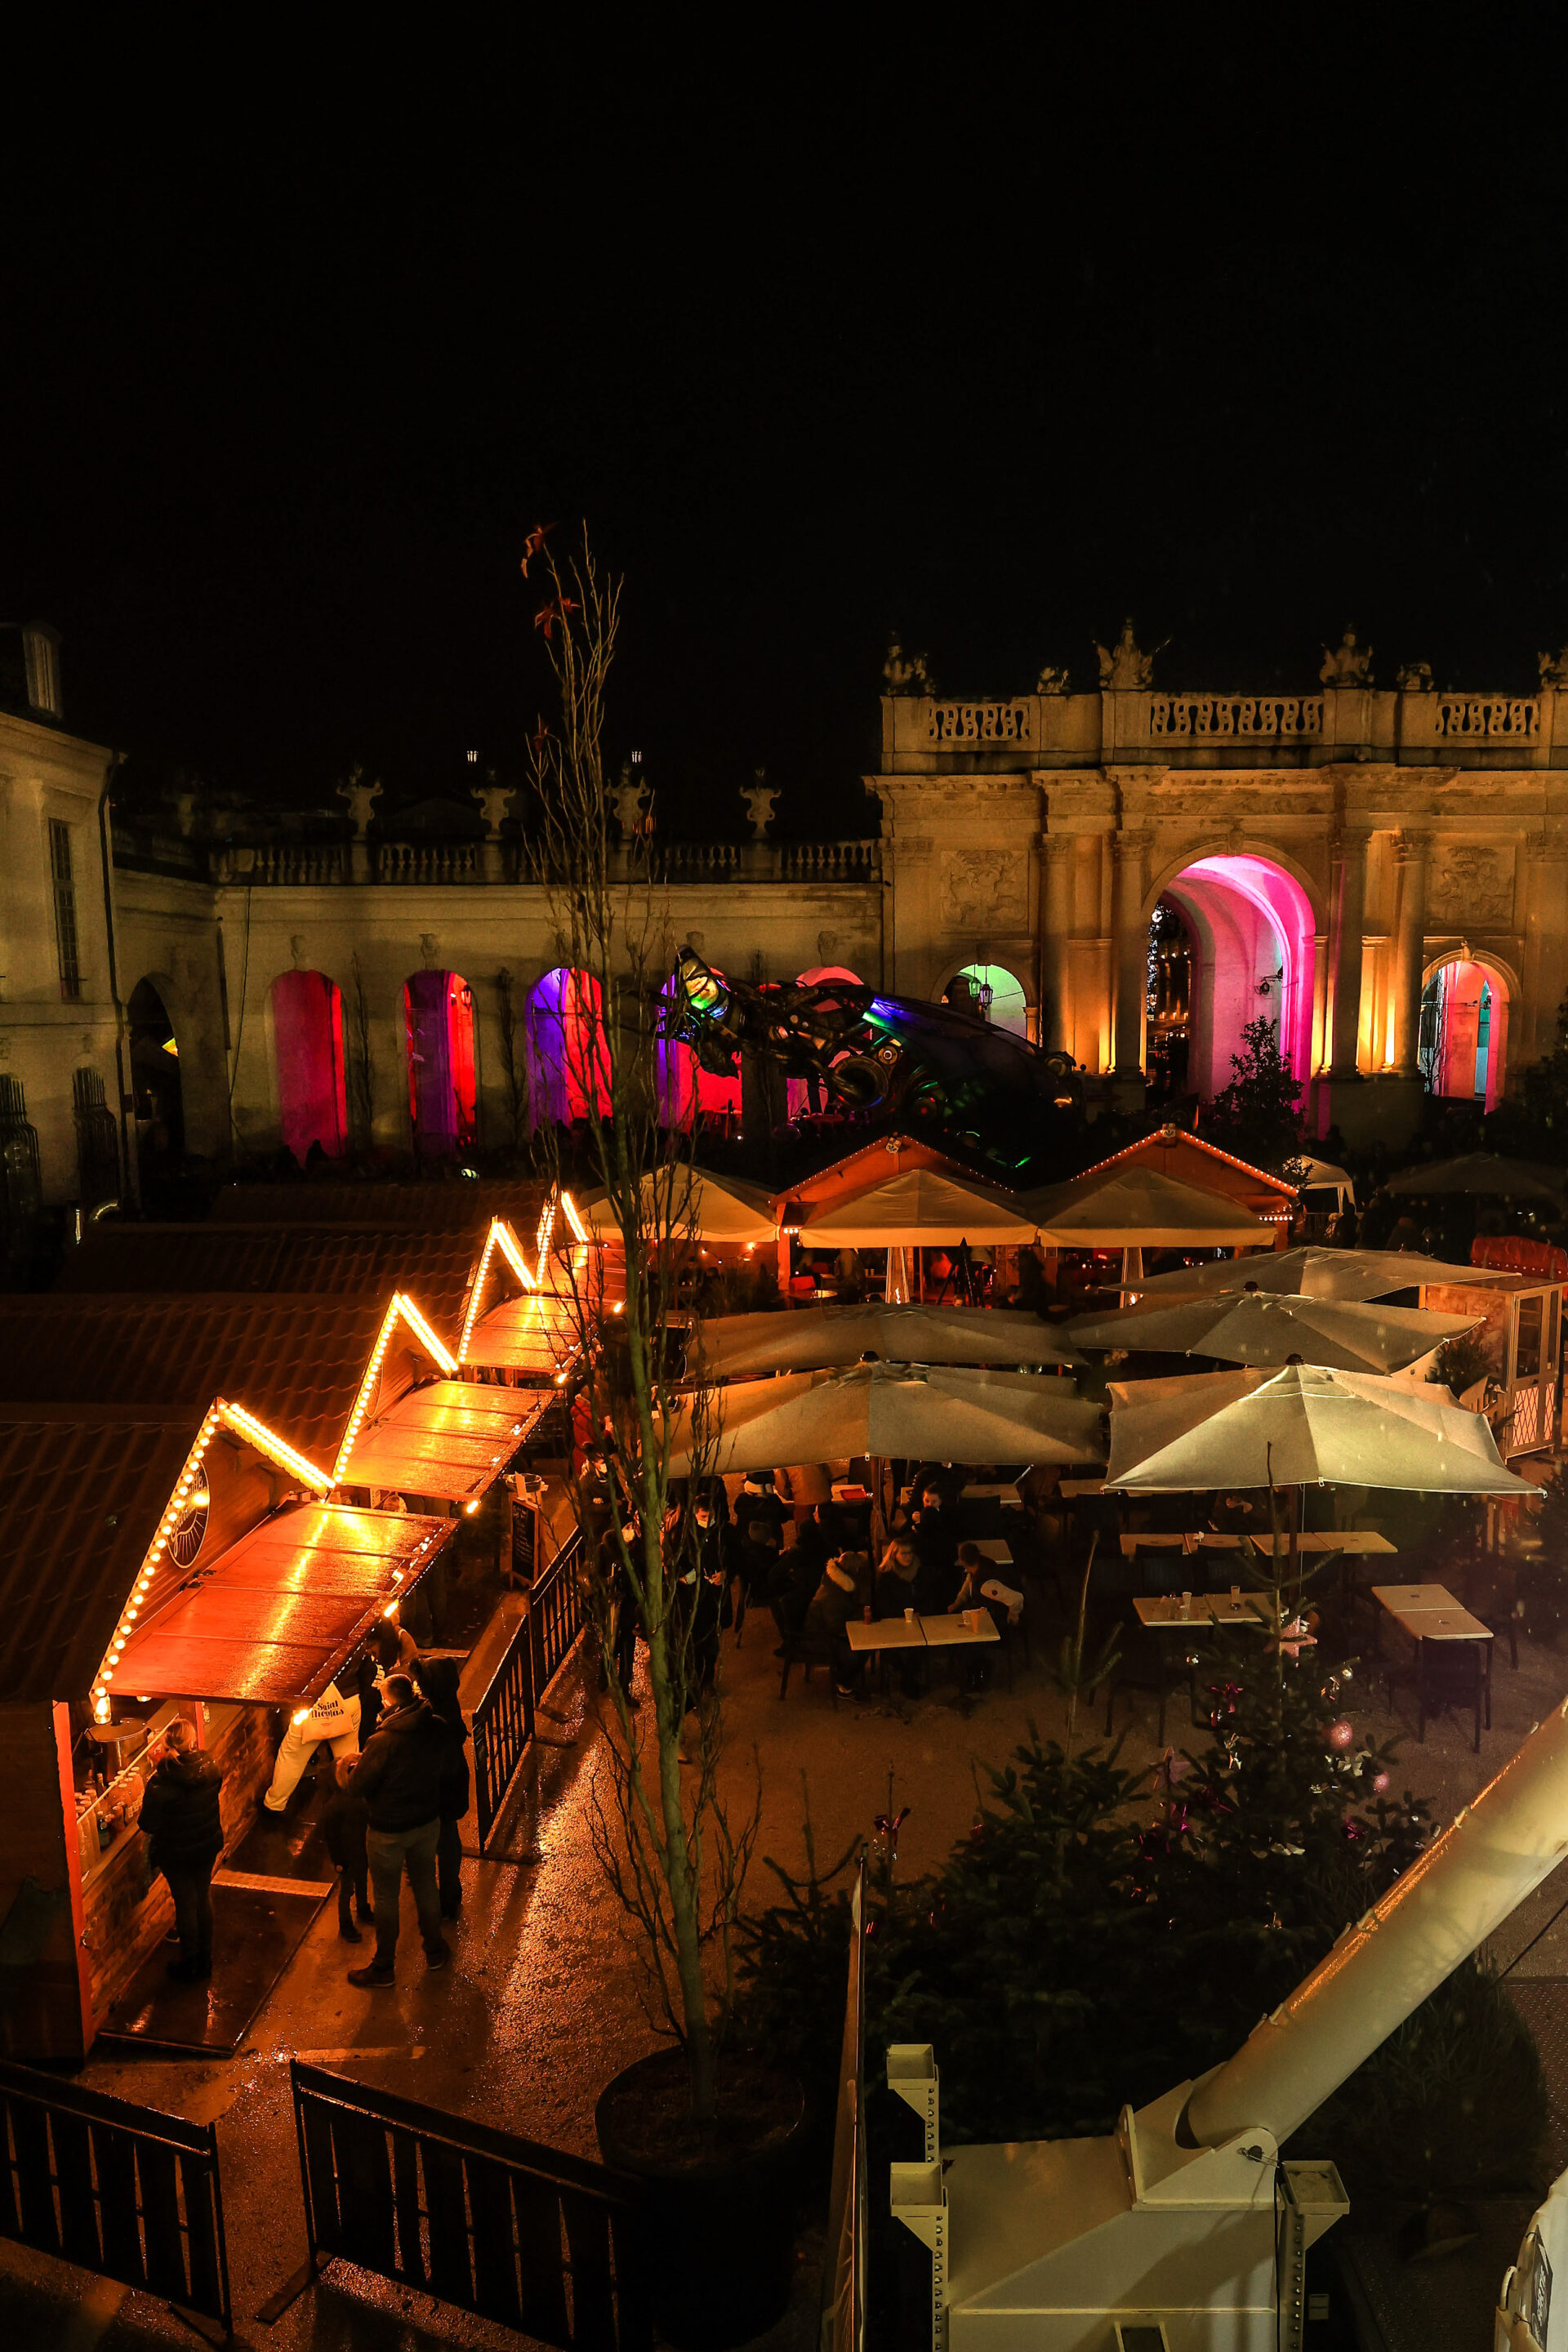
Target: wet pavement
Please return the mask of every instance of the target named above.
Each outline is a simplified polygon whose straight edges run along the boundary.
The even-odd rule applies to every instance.
[[[427,1977],[406,1897],[396,1985],[383,1991],[350,1987],[345,1972],[368,1954],[338,1939],[334,1904],[324,1905],[237,2054],[225,2060],[100,2053],[83,2072],[86,2084],[217,2126],[238,2343],[284,2352],[519,2343],[519,2336],[370,2278],[336,2270],[267,2329],[253,2314],[305,2260],[304,2225],[288,2075],[289,2055],[584,2156],[595,2156],[593,2104],[610,2076],[657,2042],[640,2003],[638,1970],[590,1848],[586,1792],[601,1736],[590,1675],[575,1660],[557,1682],[531,1760],[501,1859],[464,1861],[464,1915],[452,1935],[454,1967]],[[761,1773],[763,1818],[749,1903],[759,1908],[775,1891],[762,1856],[802,1871],[808,1806],[819,1864],[831,1864],[888,1806],[910,1808],[900,1843],[900,1874],[934,1866],[967,1828],[985,1793],[986,1768],[1005,1763],[1033,1721],[1046,1738],[1063,1736],[1066,1706],[1043,1667],[1060,1636],[1043,1613],[1011,1691],[998,1659],[992,1688],[971,1695],[943,1663],[928,1691],[834,1703],[821,1670],[780,1700],[771,1622],[752,1615],[739,1649],[725,1636],[726,1775],[733,1794]],[[1347,1691],[1353,1720],[1379,1737],[1405,1735],[1404,1780],[1447,1822],[1479,1789],[1568,1686],[1568,1658],[1521,1641],[1519,1673],[1498,1661],[1492,1727],[1473,1756],[1468,1717],[1430,1723],[1424,1746],[1364,1675]],[[0,2315],[16,2341],[121,2352],[143,2344],[193,2341],[187,2329],[153,2299],[86,2282],[83,2274],[7,2248],[0,2255]],[[1496,1939],[1504,1961],[1519,1953],[1568,1896],[1560,1871]],[[803,2250],[797,2300],[773,2352],[803,2352],[815,2344],[815,2246]],[[1144,1765],[1156,1756],[1153,1699],[1135,1693],[1117,1705],[1126,1760]],[[1520,1963],[1520,1976],[1568,1979],[1568,1911]],[[1183,1695],[1172,1699],[1166,1736],[1176,1746],[1197,1743]],[[1103,1715],[1080,1715],[1079,1744],[1100,1737]],[[1568,2114],[1568,2084],[1553,2082],[1554,2098]]]

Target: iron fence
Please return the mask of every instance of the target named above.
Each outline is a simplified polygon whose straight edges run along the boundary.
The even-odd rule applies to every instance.
[[[4,2132],[4,2163],[0,2165],[0,2235],[217,2321],[227,2336],[232,2325],[216,2129],[69,2084],[12,2063],[0,2063],[0,2113]]]
[[[637,2184],[604,2168],[292,2061],[290,2070],[312,2276],[335,2257],[573,2352],[651,2352],[652,2332],[630,2248]]]
[[[584,1627],[579,1572],[582,1535],[577,1531],[531,1586],[528,1607],[472,1716],[474,1795],[478,1840],[484,1852],[535,1733],[535,1707],[574,1646]]]

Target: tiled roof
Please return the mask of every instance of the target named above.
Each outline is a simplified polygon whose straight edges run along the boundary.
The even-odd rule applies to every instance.
[[[85,1698],[118,1622],[121,1608],[200,1424],[200,1411],[164,1422],[109,1412],[50,1413],[45,1409],[0,1405],[0,1602],[6,1635],[0,1646],[0,1701]]]
[[[0,1297],[0,1405],[121,1406],[197,1421],[218,1394],[244,1406],[312,1459],[331,1466],[390,1296],[390,1287],[356,1297],[282,1295],[173,1297],[127,1295]]]
[[[286,1184],[236,1184],[222,1189],[214,1201],[210,1218],[217,1223],[335,1224],[343,1223],[483,1233],[493,1217],[503,1216],[531,1234],[550,1188],[539,1180],[455,1180],[447,1181],[356,1183],[326,1179]]]
[[[444,1338],[458,1322],[469,1276],[482,1245],[482,1233],[339,1225],[237,1224],[159,1225],[128,1222],[96,1225],[65,1260],[58,1289],[66,1293],[290,1293],[323,1297],[375,1298],[384,1307],[394,1288],[406,1289]]]

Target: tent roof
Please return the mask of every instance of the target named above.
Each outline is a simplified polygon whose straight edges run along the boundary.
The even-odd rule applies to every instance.
[[[712,1318],[696,1326],[695,1349],[705,1374],[720,1379],[854,1364],[869,1354],[886,1361],[927,1364],[1070,1364],[1079,1360],[1047,1325],[1030,1314],[957,1307],[871,1304],[807,1307]]]
[[[123,1691],[268,1703],[308,1703],[321,1693],[390,1603],[403,1598],[456,1531],[453,1519],[357,1510],[330,1504],[300,1502],[268,1517],[214,1560],[202,1563],[129,1638],[116,1671],[116,1687]]]
[[[1291,1201],[1297,1196],[1295,1186],[1226,1151],[1190,1130],[1168,1123],[1085,1171],[1079,1180],[1138,1164],[1155,1167],[1155,1171],[1235,1197],[1240,1190],[1259,1187]],[[1184,1174],[1175,1176],[1175,1167],[1185,1161]],[[1240,1187],[1231,1181],[1235,1176],[1245,1180]]]
[[[1235,1199],[1178,1181],[1145,1165],[1112,1165],[1104,1171],[1093,1171],[1068,1182],[1029,1196],[1029,1207],[1038,1224],[1041,1240],[1052,1247],[1083,1248],[1237,1245],[1272,1244],[1278,1227],[1253,1215]]]
[[[646,1213],[665,1216],[667,1201],[674,1203],[668,1213],[678,1234],[689,1220],[696,1239],[732,1244],[773,1243],[778,1228],[768,1192],[736,1179],[697,1169],[684,1171],[678,1167],[661,1175],[657,1211],[650,1205]],[[619,1229],[608,1216],[607,1198],[603,1195],[579,1203],[582,1219],[591,1234],[609,1243],[619,1241]],[[653,1203],[655,1177],[646,1173],[641,1181],[645,1203]],[[673,1187],[668,1193],[663,1190],[666,1181]]]
[[[507,1297],[479,1318],[469,1334],[464,1364],[485,1370],[506,1370],[553,1383],[555,1373],[578,1354],[578,1318],[570,1302],[547,1292],[537,1291]]]
[[[0,1406],[0,1524],[5,1533],[0,1587],[6,1637],[0,1648],[0,1700],[56,1701],[86,1696],[200,1424],[201,1412],[164,1419],[106,1410],[72,1412]]]
[[[1069,1384],[1054,1377],[987,1369],[862,1364],[851,1370],[795,1375],[726,1387],[710,1399],[707,1410],[718,1427],[709,1466],[719,1472],[834,1460],[847,1454],[895,1455],[961,1463],[1029,1462],[1097,1464],[1102,1459],[1100,1406],[1078,1398]],[[687,1408],[672,1430],[671,1475],[684,1475],[690,1459],[683,1448],[690,1424]]]
[[[1253,1285],[1268,1292],[1352,1300],[1377,1299],[1400,1290],[1436,1284],[1495,1286],[1520,1280],[1500,1270],[1442,1262],[1412,1253],[1302,1246],[1287,1251],[1184,1268],[1143,1279],[1139,1286],[1141,1303],[1239,1292]]]
[[[976,1246],[1034,1240],[1035,1218],[1016,1198],[926,1166],[894,1174],[807,1217],[800,1234],[805,1245],[865,1246],[955,1245],[965,1240]]]

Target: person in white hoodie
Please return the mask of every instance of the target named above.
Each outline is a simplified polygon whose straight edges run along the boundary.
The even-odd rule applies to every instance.
[[[285,1811],[316,1748],[328,1743],[335,1761],[359,1753],[360,1699],[356,1693],[345,1698],[333,1682],[314,1701],[294,1711],[278,1753],[272,1781],[263,1799],[264,1809],[279,1815]]]

